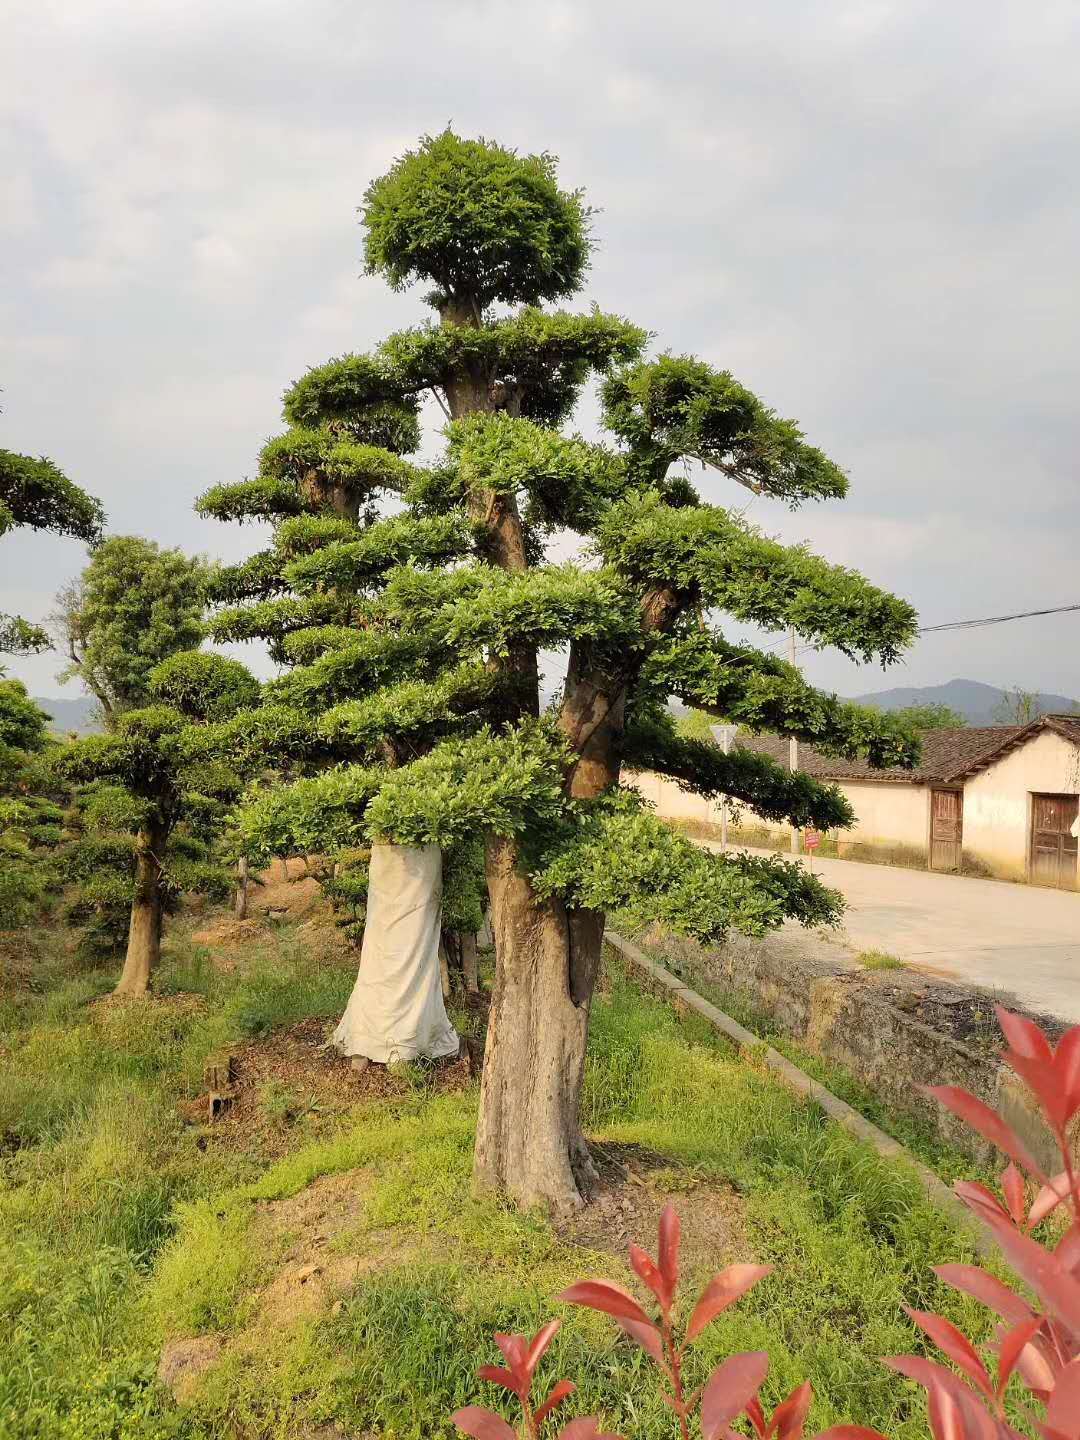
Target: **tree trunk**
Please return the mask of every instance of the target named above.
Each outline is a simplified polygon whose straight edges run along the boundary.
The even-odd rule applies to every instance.
[[[475,995],[479,990],[479,974],[477,937],[470,933],[461,933],[460,940],[462,972],[466,994]]]
[[[161,859],[166,838],[166,830],[159,822],[139,832],[137,843],[135,885],[125,963],[114,993],[141,997],[149,991],[153,973],[159,961],[163,911],[161,877]]]
[[[516,848],[511,840],[493,839],[488,846],[487,873],[497,964],[483,1071],[474,1173],[478,1187],[503,1191],[525,1206],[538,1204],[558,1214],[580,1206],[596,1175],[578,1120],[592,992],[600,961],[604,917],[588,911],[569,912],[558,902],[541,902],[517,864]]]
[[[236,920],[244,920],[247,915],[248,893],[248,862],[246,857],[241,857],[237,864],[237,880],[234,911]]]

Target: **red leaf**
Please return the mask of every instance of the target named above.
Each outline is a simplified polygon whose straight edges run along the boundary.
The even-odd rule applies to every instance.
[[[678,1285],[679,1269],[678,1265],[681,1231],[680,1219],[673,1206],[667,1204],[661,1214],[658,1232],[658,1266],[667,1286],[668,1304],[673,1299]]]
[[[620,1436],[600,1431],[597,1419],[593,1416],[576,1418],[568,1423],[561,1431],[558,1440],[623,1440]]]
[[[1061,1368],[1060,1363],[1051,1348],[1050,1342],[1042,1335],[1038,1335],[1031,1343],[1020,1352],[1016,1367],[1025,1384],[1037,1397],[1045,1399],[1053,1388],[1057,1371]]]
[[[525,1357],[525,1368],[530,1378],[534,1373],[537,1365],[561,1326],[561,1320],[556,1319],[551,1321],[538,1332],[529,1345]]]
[[[1014,1270],[1033,1290],[1047,1308],[1075,1333],[1080,1333],[1080,1284],[1071,1272],[1064,1267],[1055,1252],[1048,1252],[1027,1236],[1008,1225],[1003,1224],[994,1228],[1000,1247]]]
[[[924,1312],[904,1307],[907,1314],[927,1333],[937,1346],[967,1374],[983,1393],[992,1398],[994,1391],[988,1372],[973,1344],[952,1322],[932,1312]]]
[[[914,1355],[885,1358],[882,1363],[923,1385],[927,1390],[929,1415],[935,1440],[999,1440],[996,1424],[976,1400],[974,1394],[955,1374],[936,1362]]]
[[[773,1267],[747,1264],[735,1264],[714,1276],[702,1293],[691,1316],[686,1333],[686,1344],[692,1342],[711,1322],[714,1318],[749,1291],[757,1282],[772,1271]]]
[[[1080,1025],[1067,1031],[1056,1047],[1054,1062],[1061,1086],[1067,1098],[1067,1118],[1071,1119],[1073,1115],[1080,1106]]]
[[[756,1434],[764,1440],[767,1428],[764,1412],[758,1397],[754,1395],[745,1408],[745,1413],[750,1420]]]
[[[1039,1026],[1025,1017],[1010,1012],[1000,1005],[995,1005],[995,1012],[1006,1040],[1011,1049],[1019,1055],[1031,1059],[1050,1061],[1053,1053],[1049,1042]]]
[[[629,1246],[629,1255],[631,1266],[642,1281],[652,1292],[662,1306],[666,1308],[669,1303],[669,1294],[665,1279],[650,1256],[634,1243]]]
[[[1028,1221],[1030,1227],[1034,1227],[1069,1196],[1069,1182],[1067,1172],[1061,1172],[1041,1187],[1032,1204]]]
[[[927,1092],[937,1098],[940,1102],[1028,1172],[1041,1178],[1042,1172],[1020,1139],[999,1114],[969,1092],[957,1086],[927,1086]]]
[[[509,1367],[516,1377],[526,1374],[525,1362],[527,1351],[527,1343],[524,1336],[515,1334],[495,1334],[494,1340],[506,1360]]]
[[[514,1394],[518,1394],[520,1388],[517,1380],[509,1371],[494,1365],[486,1365],[479,1368],[477,1372],[479,1378],[501,1386]]]
[[[999,1396],[1003,1396],[1009,1380],[1023,1351],[1043,1324],[1043,1317],[1035,1316],[1010,1329],[1003,1338],[999,1347],[997,1392]]]
[[[764,1352],[747,1352],[732,1356],[719,1365],[704,1388],[701,1409],[700,1422],[703,1440],[717,1440],[726,1426],[744,1411],[764,1380],[768,1370],[768,1355]]]
[[[517,1440],[516,1433],[510,1425],[501,1417],[483,1407],[469,1406],[458,1410],[450,1417],[458,1429],[475,1440]]]
[[[562,1380],[555,1385],[546,1400],[535,1412],[535,1419],[537,1426],[563,1401],[577,1389],[574,1383],[568,1380]]]
[[[567,1303],[583,1305],[617,1317],[628,1319],[647,1324],[651,1323],[648,1316],[630,1293],[613,1282],[597,1280],[578,1282],[560,1294],[557,1298]]]
[[[1074,1223],[1066,1232],[1054,1249],[1055,1258],[1063,1267],[1066,1271],[1075,1274],[1080,1268],[1080,1225]]]
[[[778,1440],[800,1440],[805,1421],[812,1399],[812,1388],[809,1381],[803,1381],[777,1408],[772,1415],[767,1434],[776,1436]]]
[[[649,1323],[638,1322],[619,1317],[617,1322],[627,1335],[635,1341],[666,1373],[668,1369],[664,1354],[661,1336],[657,1327]]]
[[[1002,1217],[1008,1218],[1008,1213],[996,1195],[979,1182],[969,1181],[959,1181],[954,1184],[954,1193],[973,1211],[992,1224]]]
[[[951,1263],[934,1267],[935,1273],[947,1284],[971,1296],[1011,1323],[1019,1323],[1032,1317],[1032,1312],[1028,1305],[1001,1281],[978,1266]]]
[[[826,1429],[815,1436],[813,1440],[888,1440],[881,1433],[869,1427],[857,1425],[840,1424]]]
[[[1048,1426],[1073,1440],[1080,1435],[1080,1357],[1071,1361],[1058,1376],[1047,1405],[1046,1422]]]
[[[1024,1224],[1026,1212],[1026,1195],[1024,1178],[1014,1164],[1010,1164],[1002,1174],[1002,1185],[1010,1215],[1019,1227]]]
[[[1059,1133],[1064,1128],[1068,1111],[1068,1098],[1060,1081],[1060,1076],[1052,1062],[1029,1059],[1010,1050],[1004,1053],[1003,1059],[1025,1082],[1038,1099],[1044,1115]]]

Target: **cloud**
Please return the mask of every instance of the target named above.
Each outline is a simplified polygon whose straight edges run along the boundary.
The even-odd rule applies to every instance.
[[[1075,73],[1080,11],[1067,3],[933,6],[928,0],[766,0],[755,6],[552,1],[412,0],[408,4],[260,1],[13,0],[0,53],[0,164],[6,179],[0,234],[4,271],[1,445],[50,454],[105,502],[115,529],[142,528],[190,548],[245,554],[253,532],[198,520],[190,503],[209,483],[250,472],[261,441],[280,425],[280,392],[308,366],[418,320],[422,303],[362,276],[356,211],[366,184],[420,134],[445,125],[561,155],[561,176],[595,204],[598,247],[586,296],[655,330],[658,344],[728,367],[850,471],[850,500],[797,514],[759,504],[754,519],[908,595],[929,619],[1070,600],[1080,528],[1079,296],[1080,198],[1073,176],[1080,112]],[[923,642],[907,667],[927,679],[974,678],[1080,691],[1077,631],[1036,621],[1027,629]],[[53,541],[13,553],[10,537],[2,553],[13,584],[45,601],[82,553]],[[849,682],[842,660],[810,657],[828,683]],[[745,502],[711,479],[710,498]]]

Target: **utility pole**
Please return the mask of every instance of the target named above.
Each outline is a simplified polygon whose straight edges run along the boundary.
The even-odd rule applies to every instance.
[[[714,739],[719,745],[725,755],[729,754],[737,731],[738,726],[731,724],[723,724],[710,727]],[[721,850],[726,851],[728,843],[728,797],[725,792],[721,797]]]
[[[798,740],[792,736],[789,740],[789,772],[794,773],[798,768]],[[791,853],[797,855],[801,853],[801,832],[798,825],[793,824],[791,831]],[[795,666],[796,660],[796,643],[795,630],[793,626],[789,628],[788,647],[788,657],[790,665]]]

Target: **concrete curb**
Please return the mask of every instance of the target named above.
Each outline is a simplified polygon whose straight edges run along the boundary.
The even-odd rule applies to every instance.
[[[985,1258],[998,1251],[991,1231],[968,1210],[941,1178],[915,1157],[907,1148],[880,1129],[732,1018],[691,989],[664,967],[650,958],[633,943],[609,929],[603,937],[621,956],[640,972],[673,1003],[677,1002],[701,1015],[742,1052],[751,1051],[792,1090],[819,1105],[827,1115],[885,1158],[902,1160],[914,1171],[928,1197],[971,1234],[978,1254]]]

